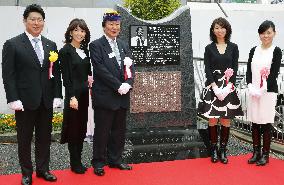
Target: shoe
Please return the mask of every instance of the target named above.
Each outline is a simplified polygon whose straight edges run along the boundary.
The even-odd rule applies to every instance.
[[[71,171],[77,174],[84,174],[86,171],[86,169],[81,166],[75,166],[77,167],[71,166]]]
[[[256,163],[257,166],[264,166],[269,163],[269,154],[264,153],[262,156]]]
[[[132,170],[132,167],[127,164],[126,164],[120,163],[122,164],[110,164],[109,167],[112,168],[117,168],[121,170]]]
[[[218,148],[216,143],[211,143],[211,162],[213,163],[217,163],[218,161]]]
[[[105,174],[105,172],[103,168],[94,168],[94,173],[98,176],[104,176]]]
[[[220,145],[219,154],[219,158],[221,163],[226,164],[228,163],[228,160],[226,152],[226,144],[222,143]]]
[[[81,166],[85,172],[89,169],[88,168],[81,164]]]
[[[30,176],[22,176],[21,185],[32,185],[32,177]]]
[[[56,176],[52,174],[48,171],[44,172],[37,172],[36,175],[37,177],[42,178],[47,181],[53,182],[57,181],[57,180]]]
[[[260,147],[256,146],[254,147],[253,156],[248,160],[248,164],[253,164],[257,162],[261,158],[261,154]]]

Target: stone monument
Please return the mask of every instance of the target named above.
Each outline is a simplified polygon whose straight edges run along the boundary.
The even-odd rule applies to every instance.
[[[133,146],[126,150],[126,156],[134,157],[133,151],[136,151],[136,156],[140,155],[136,162],[166,160],[191,157],[195,157],[196,149],[201,144],[196,125],[196,107],[194,78],[191,25],[190,11],[189,6],[183,6],[167,17],[156,21],[147,21],[134,17],[129,11],[118,5],[118,10],[122,16],[122,25],[120,34],[120,38],[129,42],[129,46],[131,50],[136,70],[134,87],[131,93],[131,98],[130,113],[127,122],[128,135],[127,146]],[[166,157],[168,153],[174,154],[169,157]],[[140,156],[145,155],[144,161]],[[201,153],[198,151],[197,158]],[[134,147],[138,148],[139,152]],[[161,153],[164,158],[161,158]],[[194,154],[188,154],[193,152]]]

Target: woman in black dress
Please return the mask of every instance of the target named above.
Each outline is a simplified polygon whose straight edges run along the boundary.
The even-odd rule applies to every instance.
[[[205,87],[201,95],[201,100],[198,108],[198,112],[209,119],[209,131],[211,147],[211,161],[215,164],[218,160],[218,151],[217,142],[218,138],[217,125],[219,119],[221,126],[220,141],[219,158],[222,163],[227,164],[228,160],[226,154],[226,148],[229,136],[230,124],[230,120],[236,116],[244,115],[241,108],[239,99],[236,92],[235,84],[238,67],[238,61],[239,55],[238,46],[230,41],[232,31],[229,22],[225,19],[220,17],[214,20],[210,29],[210,38],[212,43],[206,46],[204,56],[205,70],[207,81],[206,79]]]
[[[83,174],[88,169],[81,164],[81,154],[83,146],[83,142],[86,134],[88,116],[89,94],[88,95],[89,90],[88,75],[91,75],[91,67],[88,48],[88,44],[90,40],[90,32],[84,20],[75,18],[71,21],[65,35],[65,44],[59,52],[59,58],[61,66],[63,82],[65,89],[65,94],[63,118],[63,123],[61,137],[61,143],[68,143],[68,148],[70,155],[70,161],[71,169],[74,173]]]

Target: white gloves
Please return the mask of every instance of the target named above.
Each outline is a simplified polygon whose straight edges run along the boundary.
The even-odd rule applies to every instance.
[[[223,98],[225,99],[227,95],[231,92],[232,85],[233,84],[229,83],[222,89]]]
[[[255,88],[251,83],[249,84],[248,85],[249,95],[253,97],[259,98],[262,94],[264,92],[260,89]]]
[[[219,88],[216,86],[213,87],[212,90],[213,88],[214,93],[220,101],[223,101],[231,91],[232,85],[230,82],[228,85],[223,88]]]
[[[9,108],[16,111],[20,111],[18,110],[24,111],[24,109],[21,101],[19,100],[18,100],[8,103]]]
[[[118,93],[121,95],[129,93],[128,92],[132,87],[127,83],[122,83],[118,90]]]
[[[53,108],[59,108],[62,103],[62,99],[60,98],[54,98],[53,103]]]
[[[214,92],[214,93],[220,101],[223,101],[224,99],[223,93],[222,90],[223,92],[222,88],[218,88],[218,86],[216,86],[212,87],[212,88]]]
[[[18,101],[15,101],[8,103],[9,108],[16,111],[20,111],[18,110],[24,111],[24,109],[21,101],[20,100],[16,100]],[[54,98],[53,103],[53,108],[57,108],[61,106],[60,105],[62,104],[62,99],[60,98]]]

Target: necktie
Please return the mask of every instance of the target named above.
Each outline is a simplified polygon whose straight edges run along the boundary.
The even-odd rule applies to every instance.
[[[119,67],[121,63],[121,60],[120,53],[116,42],[117,41],[112,40],[113,48],[112,47],[114,54],[115,52],[115,56],[117,60]]]
[[[40,63],[42,67],[43,59],[42,55],[39,45],[39,43],[37,43],[41,40],[38,38],[34,38],[32,39],[35,43],[34,49],[40,62]]]
[[[141,43],[141,46],[144,46],[144,41],[141,37],[140,39]]]
[[[137,46],[144,46],[144,42],[142,38],[140,36],[137,40]]]

